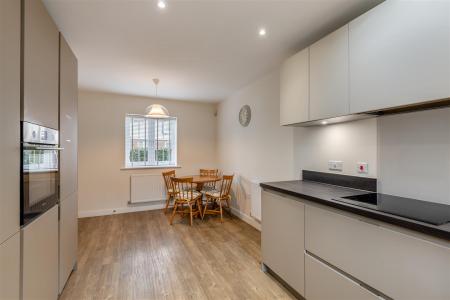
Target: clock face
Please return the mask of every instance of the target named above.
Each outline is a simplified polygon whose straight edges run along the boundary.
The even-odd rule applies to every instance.
[[[248,105],[244,105],[240,110],[239,115],[239,121],[242,126],[245,127],[249,125],[251,118],[251,110],[249,106]]]

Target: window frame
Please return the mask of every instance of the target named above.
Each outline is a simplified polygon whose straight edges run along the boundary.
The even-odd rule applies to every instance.
[[[126,114],[124,120],[124,168],[121,169],[169,168],[178,168],[178,121],[177,117],[162,118],[158,119],[150,118],[144,115],[136,114]],[[159,153],[155,152],[154,164],[151,163],[150,155],[149,154],[152,149],[150,146],[151,142],[150,136],[146,129],[150,127],[149,120],[156,120],[156,138],[152,140],[156,141],[156,145],[154,150],[158,150],[159,136],[159,122],[164,121],[175,121],[175,126],[169,130],[169,145],[173,148],[171,152],[171,160],[167,163],[164,161],[159,161],[157,158]],[[133,127],[133,118],[141,119],[145,120],[145,149],[147,152],[145,161],[139,162],[134,162],[130,160],[130,154],[133,148],[133,133],[129,134],[128,131],[129,130],[128,126]]]

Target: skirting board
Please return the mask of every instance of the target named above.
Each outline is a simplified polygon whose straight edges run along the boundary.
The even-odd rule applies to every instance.
[[[231,208],[231,213],[240,219],[253,227],[258,230],[261,231],[261,224],[256,220],[250,216],[242,212],[236,208],[232,207]]]
[[[98,210],[86,211],[79,211],[78,218],[83,218],[101,216],[111,215],[118,214],[135,212],[153,210],[163,209],[166,205],[163,203],[157,203],[159,204],[147,205],[137,205],[119,208],[111,209]],[[253,227],[261,232],[261,224],[257,221],[248,215],[233,207],[231,207],[231,213],[240,219]]]
[[[161,209],[165,208],[165,203],[162,203],[158,201],[157,203],[150,205],[132,205],[125,207],[109,209],[100,210],[84,211],[79,211],[78,214],[78,218],[94,217],[99,216],[103,216],[117,214],[136,212],[142,211],[155,210]]]

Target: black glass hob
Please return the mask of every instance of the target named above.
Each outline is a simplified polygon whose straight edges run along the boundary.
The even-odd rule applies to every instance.
[[[435,225],[441,225],[450,222],[450,205],[442,204],[407,198],[383,194],[377,193],[366,193],[368,194],[363,194],[339,198],[334,198],[333,200],[339,201],[354,205],[387,213]]]

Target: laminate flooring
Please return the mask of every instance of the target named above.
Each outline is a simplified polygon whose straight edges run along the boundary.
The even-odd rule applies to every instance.
[[[195,219],[194,226],[190,227],[186,218],[176,217],[173,227],[169,225],[169,214],[165,215],[162,210],[158,210],[79,219],[78,265],[77,270],[73,272],[61,296],[61,300],[76,299],[227,299],[294,299],[294,297],[271,276],[260,271],[261,250],[260,252],[260,232],[236,217],[224,216],[224,223],[220,223],[219,217],[205,217],[205,220]]]

